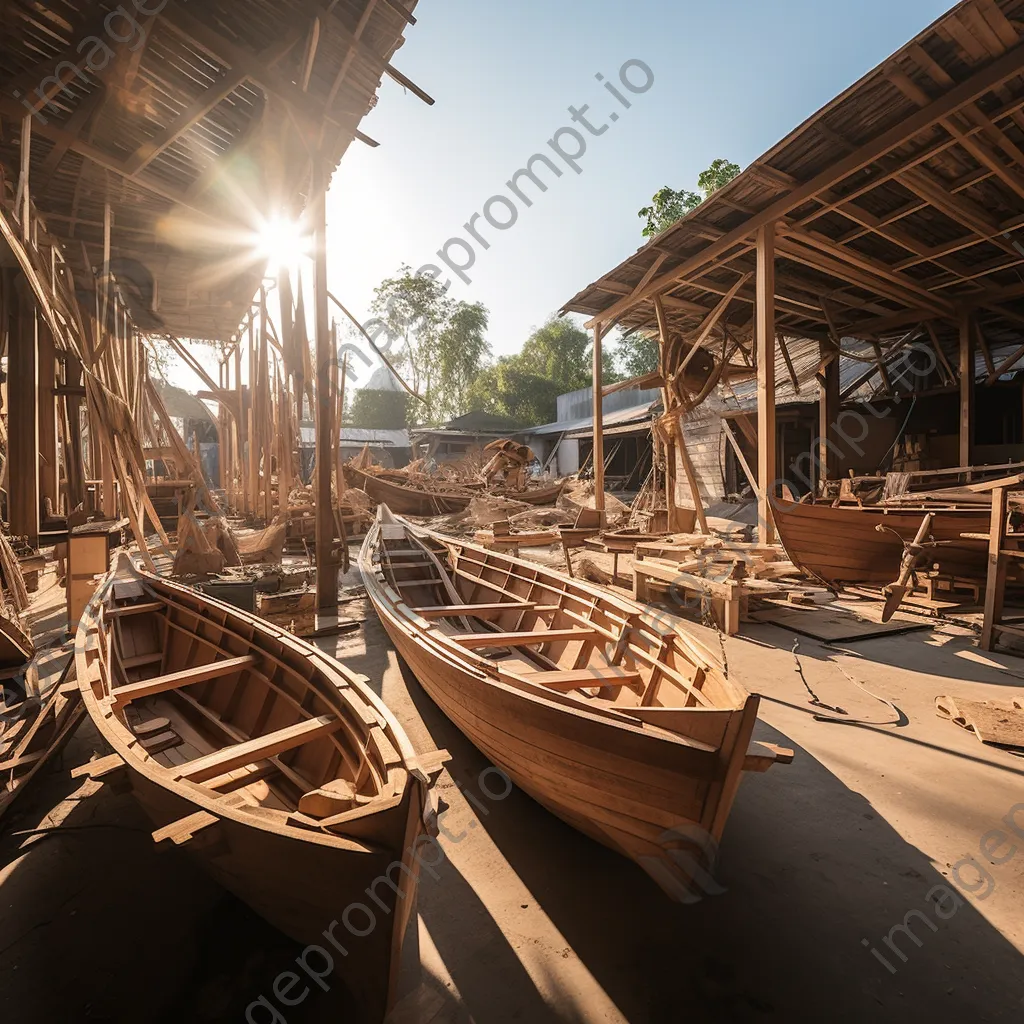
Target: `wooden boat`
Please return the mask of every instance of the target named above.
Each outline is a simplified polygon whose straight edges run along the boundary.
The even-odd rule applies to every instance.
[[[32,698],[0,715],[0,818],[4,815],[15,800],[55,754],[60,751],[79,725],[85,714],[78,686],[72,674],[65,670],[56,686],[42,701]]]
[[[377,505],[385,505],[399,514],[427,517],[455,513],[465,510],[476,494],[472,493],[436,492],[426,491],[400,483],[386,476],[367,473],[347,464],[344,469],[347,485],[364,490]],[[561,494],[564,487],[564,480],[554,485],[513,491],[487,491],[490,496],[507,498],[535,505],[553,504]]]
[[[990,513],[985,509],[893,508],[880,506],[856,507],[792,502],[773,498],[774,519],[779,538],[792,562],[805,572],[828,585],[847,583],[890,584],[899,576],[906,542],[912,542],[927,512],[934,514],[930,535],[939,543],[926,564],[937,563],[943,572],[958,576],[985,577],[988,545],[983,541],[964,539],[962,533],[988,534]]]
[[[731,681],[678,620],[531,562],[413,528],[381,507],[360,551],[363,582],[396,648],[432,699],[460,730],[514,782],[559,817],[600,842],[637,861],[673,898],[693,902],[696,888],[711,881],[707,872],[745,769],[763,770],[792,752],[749,746],[759,700]]]
[[[369,909],[375,924],[369,935],[363,908],[352,919],[358,935],[339,925],[333,932],[349,955],[335,954],[335,964],[373,1021],[381,1021],[390,1005],[403,936],[414,905],[418,867],[412,848],[425,829],[436,829],[436,813],[428,779],[444,760],[440,752],[419,758],[395,718],[359,677],[306,643],[239,610],[139,570],[123,555],[117,570],[108,577],[88,607],[76,637],[77,673],[86,708],[115,754],[85,767],[94,778],[121,771],[155,827],[154,838],[183,844],[221,884],[296,941],[332,949],[324,934],[353,903]],[[395,884],[375,884],[390,875]]]

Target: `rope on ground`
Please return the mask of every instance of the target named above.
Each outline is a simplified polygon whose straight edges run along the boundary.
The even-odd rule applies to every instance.
[[[792,650],[795,664],[795,670],[809,696],[808,704],[838,714],[845,716],[849,713],[840,707],[828,705],[821,701],[809,684],[804,673],[799,654],[800,643],[798,638],[794,638]],[[815,720],[833,721],[840,720],[822,716],[814,715]]]

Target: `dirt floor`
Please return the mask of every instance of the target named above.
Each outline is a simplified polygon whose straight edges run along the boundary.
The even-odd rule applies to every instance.
[[[448,860],[422,882],[418,922],[409,931],[394,1024],[721,1021],[1010,1021],[1024,1014],[1024,759],[988,746],[934,714],[934,697],[945,694],[1001,699],[1024,695],[1024,659],[978,653],[971,632],[951,625],[834,648],[775,627],[754,624],[726,644],[730,672],[763,697],[757,737],[796,749],[795,763],[746,778],[725,834],[717,877],[726,891],[689,906],[671,904],[639,868],[565,826],[518,790],[500,800],[485,794],[487,763],[406,676],[370,608],[357,602],[344,611],[366,623],[359,632],[320,643],[371,679],[420,749],[446,747],[453,757],[441,780]],[[293,966],[298,949],[207,878],[182,851],[156,852],[145,820],[131,797],[68,775],[102,746],[89,722],[4,821],[0,853],[0,1000],[5,1018],[14,1022],[149,1021],[327,1022],[357,1020],[337,985],[287,1009],[272,998],[274,979]],[[891,709],[870,694],[891,700],[901,713],[895,725]],[[276,1016],[254,1003],[262,996],[278,1008]],[[848,719],[848,724],[816,720],[818,714]]]

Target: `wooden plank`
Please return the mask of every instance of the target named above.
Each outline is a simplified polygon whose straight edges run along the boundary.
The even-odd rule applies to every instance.
[[[257,663],[258,659],[254,654],[240,657],[215,661],[206,665],[189,668],[116,688],[111,692],[119,705],[123,705],[146,696],[177,689],[232,674]]]
[[[759,228],[757,235],[757,255],[755,324],[757,359],[758,443],[758,468],[759,496],[758,505],[759,541],[763,544],[774,543],[775,531],[770,501],[774,493],[776,478],[775,340],[776,336],[775,307],[775,222],[770,222]]]
[[[598,635],[594,629],[570,628],[538,631],[534,632],[504,632],[457,634],[450,636],[451,640],[468,649],[543,645],[580,640],[593,639]]]
[[[342,723],[335,715],[325,715],[303,721],[249,741],[229,746],[205,756],[173,768],[175,778],[200,783],[228,772],[279,754],[340,730]]]
[[[138,614],[163,611],[166,606],[161,602],[149,602],[140,604],[131,605],[115,608],[105,609],[103,614],[105,619],[114,619],[126,617]]]
[[[441,605],[414,607],[410,609],[422,617],[429,619],[439,619],[464,616],[489,617],[508,611],[515,611],[519,612],[533,610],[538,607],[537,602],[499,602],[490,604]]]
[[[180,845],[192,839],[195,833],[218,822],[220,819],[213,813],[201,810],[154,831],[152,835],[153,841],[158,844],[168,840]]]
[[[579,670],[524,672],[518,673],[525,679],[562,692],[568,692],[576,689],[590,687],[624,687],[636,688],[643,685],[642,676],[637,672],[628,672],[613,666],[588,668]]]
[[[992,502],[990,527],[983,629],[980,644],[980,649],[990,651],[994,649],[997,632],[996,628],[1002,619],[1007,570],[1007,563],[1002,554],[1005,539],[1008,490],[1004,487],[998,487],[992,494]]]

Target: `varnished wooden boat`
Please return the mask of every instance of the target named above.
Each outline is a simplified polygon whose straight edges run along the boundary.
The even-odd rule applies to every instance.
[[[934,514],[930,535],[939,543],[927,557],[926,565],[938,564],[941,571],[959,576],[985,577],[987,549],[984,541],[963,539],[962,533],[988,534],[990,514],[988,510],[965,509],[856,507],[791,502],[773,498],[774,519],[779,538],[792,562],[810,575],[829,585],[845,583],[890,584],[899,576],[905,541],[912,542],[927,512]]]
[[[397,650],[433,700],[465,735],[519,786],[563,820],[640,864],[672,897],[688,902],[714,887],[707,873],[745,769],[761,770],[792,753],[750,744],[759,700],[731,681],[679,621],[585,583],[511,556],[415,529],[382,507],[364,542],[359,561],[364,584]]]
[[[368,1020],[381,1021],[390,1005],[404,932],[414,906],[418,867],[412,848],[424,830],[437,827],[429,775],[440,767],[441,755],[418,757],[394,717],[358,676],[309,645],[237,609],[138,570],[124,557],[87,608],[76,638],[76,664],[84,705],[115,754],[85,767],[94,778],[121,771],[155,827],[154,838],[184,845],[216,879],[292,939],[332,951],[336,968],[365,1007]],[[341,922],[332,932],[349,954],[340,955],[323,934],[355,903],[367,908],[375,923],[370,934],[364,909],[351,916],[356,935]]]
[[[344,469],[347,484],[365,491],[376,504],[385,505],[398,514],[426,517],[455,513],[465,510],[475,495],[471,493],[452,493],[427,491],[405,485],[381,475],[367,473],[347,464]],[[564,480],[555,485],[504,492],[493,491],[488,494],[536,505],[554,504],[564,488]]]

